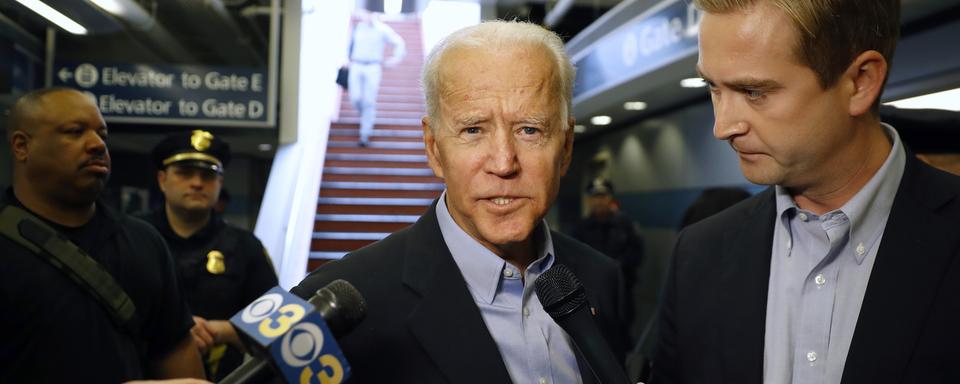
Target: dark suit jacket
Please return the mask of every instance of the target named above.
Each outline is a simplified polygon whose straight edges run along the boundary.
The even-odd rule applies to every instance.
[[[476,383],[481,384],[510,383],[510,378],[495,342],[489,332],[460,272],[443,239],[435,212],[436,200],[429,210],[413,225],[312,272],[293,292],[304,298],[335,279],[344,279],[356,287],[367,302],[367,316],[356,328],[338,341],[353,371],[350,383]],[[598,325],[622,364],[627,339],[620,320],[623,296],[620,272],[615,262],[584,245],[558,232],[552,232],[556,262],[567,265],[584,284],[590,302],[598,311]],[[586,383],[593,382],[586,370],[580,369]]]
[[[889,216],[870,278],[844,369],[842,383],[960,383],[960,179],[925,165],[908,153],[906,167]],[[661,309],[661,331],[653,372],[653,383],[762,383],[766,305],[776,206],[773,187],[762,193],[691,227],[682,233],[676,246]]]

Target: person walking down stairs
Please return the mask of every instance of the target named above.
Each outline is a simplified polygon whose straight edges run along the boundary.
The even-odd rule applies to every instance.
[[[400,62],[405,54],[405,42],[391,27],[379,21],[376,14],[368,11],[361,11],[360,18],[353,31],[350,47],[350,69],[348,79],[348,91],[351,102],[360,113],[361,119],[359,139],[359,146],[366,146],[369,142],[369,137],[372,133],[376,112],[377,95],[382,75],[382,65],[390,67]],[[390,58],[384,61],[384,49],[386,44],[393,45],[393,52]]]

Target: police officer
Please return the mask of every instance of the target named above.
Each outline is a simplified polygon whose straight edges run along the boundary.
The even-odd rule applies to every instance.
[[[172,260],[160,235],[149,224],[119,213],[97,201],[106,184],[112,166],[105,141],[107,126],[93,101],[84,94],[66,87],[35,90],[19,98],[9,113],[8,137],[13,160],[13,185],[0,200],[0,304],[0,326],[5,332],[0,348],[0,383],[49,383],[60,382],[115,383],[144,378],[202,377],[201,359],[190,338],[191,316],[179,289]]]
[[[208,379],[218,379],[228,374],[242,362],[242,345],[228,319],[267,290],[278,283],[273,267],[260,241],[250,232],[228,224],[213,209],[222,188],[224,168],[230,159],[230,148],[226,142],[206,131],[195,130],[170,135],[158,144],[152,152],[158,170],[157,182],[165,198],[164,205],[144,218],[158,229],[166,240],[176,261],[180,278],[196,324],[192,330],[195,343],[205,356]]]

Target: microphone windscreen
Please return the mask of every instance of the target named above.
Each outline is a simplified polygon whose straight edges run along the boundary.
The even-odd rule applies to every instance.
[[[564,318],[586,304],[586,297],[583,286],[574,274],[563,264],[555,263],[552,267],[539,276],[535,282],[536,291],[539,299],[547,313],[554,319],[560,319]]]
[[[352,330],[366,315],[366,303],[359,291],[350,283],[341,279],[337,279],[321,288],[309,299],[309,303],[315,306],[316,310],[321,314],[334,336],[338,338]]]

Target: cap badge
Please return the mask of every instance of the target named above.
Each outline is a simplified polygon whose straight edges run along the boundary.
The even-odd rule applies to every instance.
[[[192,147],[198,151],[205,151],[210,147],[213,136],[210,132],[201,130],[194,130],[190,139]]]

